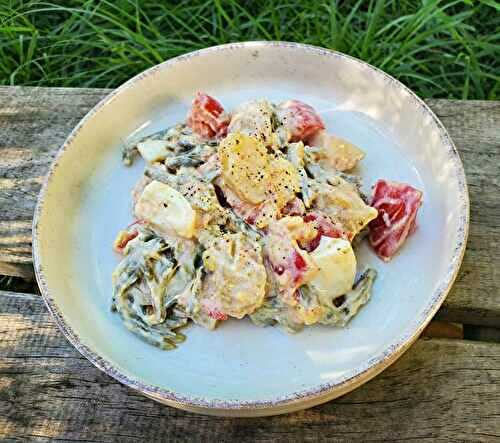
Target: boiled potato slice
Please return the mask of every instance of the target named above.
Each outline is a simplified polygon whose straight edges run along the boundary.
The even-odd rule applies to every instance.
[[[222,176],[226,185],[230,187],[241,199],[249,203],[256,205],[266,200],[274,203],[279,210],[294,197],[296,192],[300,191],[300,182],[297,170],[286,158],[268,154],[264,144],[254,137],[245,134],[237,133],[228,135],[221,143],[219,149],[219,156],[222,167]]]
[[[268,146],[273,143],[274,139],[273,134],[273,123],[274,109],[272,104],[265,100],[258,100],[245,103],[239,106],[233,113],[228,129],[228,133],[240,133],[248,135],[258,139]]]
[[[351,290],[354,282],[356,271],[356,259],[353,250],[349,241],[341,238],[332,238],[323,236],[317,248],[310,254],[319,269],[318,275],[308,283],[317,291],[322,303],[328,305],[335,298],[346,293]]]
[[[143,219],[155,226],[161,231],[168,233],[174,233],[182,237],[191,238],[194,234],[196,219],[196,213],[183,195],[173,188],[165,184],[158,181],[153,181],[145,187],[135,206],[135,214],[139,219]]]
[[[218,151],[219,158],[222,166],[222,177],[226,185],[230,187],[241,199],[253,204],[258,204],[264,201],[266,197],[266,192],[270,178],[270,166],[266,148],[262,142],[255,138],[245,134],[239,133],[234,133],[227,136],[220,144]]]
[[[297,170],[290,161],[280,156],[279,158],[273,159],[271,163],[271,179],[270,194],[278,208],[282,208],[291,200],[295,197],[295,193],[300,191],[300,179]]]
[[[327,215],[335,222],[340,224],[351,240],[372,220],[377,217],[378,211],[365,203],[354,185],[339,177],[331,177],[328,183],[312,183],[311,190],[314,196],[314,201],[313,206]]]
[[[325,163],[329,166],[339,171],[347,171],[353,169],[359,161],[363,159],[365,155],[363,151],[355,145],[348,141],[330,134],[325,131],[320,131],[310,142],[310,146],[315,146],[323,148],[323,152],[319,154],[319,158],[317,160],[321,164]]]
[[[258,243],[251,240],[241,233],[227,234],[216,239],[203,253],[203,261],[207,274],[203,283],[201,304],[207,311],[220,312],[237,318],[241,318],[255,311],[263,302],[266,290],[266,272],[263,262],[261,247]]]

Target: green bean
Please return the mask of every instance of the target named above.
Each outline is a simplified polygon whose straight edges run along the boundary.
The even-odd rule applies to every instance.
[[[130,166],[132,165],[135,158],[138,154],[139,153],[137,149],[136,145],[132,146],[124,146],[122,150],[122,161],[125,166]]]
[[[139,233],[133,243],[129,243],[124,257],[113,274],[114,287],[112,304],[123,320],[125,326],[143,339],[163,349],[173,349],[175,345],[185,340],[185,336],[175,330],[186,325],[188,321],[186,313],[181,309],[175,309],[176,300],[179,294],[169,294],[168,290],[170,283],[178,270],[178,266],[174,256],[173,246],[166,243],[164,239],[152,235],[150,229],[139,227]]]
[[[169,185],[175,187],[179,184],[179,178],[173,174],[171,174],[157,167],[146,167],[144,174],[148,177],[152,179]]]
[[[169,168],[178,168],[182,166],[187,167],[197,167],[203,163],[203,161],[200,156],[195,153],[191,154],[181,155],[165,159],[165,165]]]
[[[294,314],[294,308],[285,304],[279,295],[277,296],[266,299],[262,306],[249,316],[253,323],[259,326],[270,326],[277,324],[284,328],[287,332],[294,333],[298,332],[304,328],[304,324],[296,320],[296,316]]]

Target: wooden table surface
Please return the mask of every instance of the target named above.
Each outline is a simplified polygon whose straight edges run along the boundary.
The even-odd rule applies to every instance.
[[[313,441],[320,440],[351,441],[448,440],[500,441],[500,343],[479,340],[497,335],[492,328],[500,326],[500,102],[429,100],[429,104],[448,129],[458,148],[466,170],[471,200],[471,223],[468,247],[458,279],[431,327],[401,359],[373,380],[344,397],[305,411],[276,417],[252,419],[229,419],[200,416],[160,405],[125,387],[95,368],[66,341],[52,320],[38,294],[0,291],[0,441],[7,441],[187,441]],[[31,255],[31,224],[34,206],[43,177],[58,148],[75,124],[109,91],[96,89],[35,88],[0,87],[0,274],[33,279]],[[475,326],[477,340],[462,340],[461,324]]]

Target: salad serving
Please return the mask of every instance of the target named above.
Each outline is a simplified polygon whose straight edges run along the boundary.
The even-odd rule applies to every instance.
[[[364,152],[354,145],[329,133],[317,112],[310,106],[295,99],[276,104],[263,100],[248,102],[228,113],[216,99],[198,92],[185,121],[124,148],[123,159],[128,166],[139,155],[146,161],[145,172],[132,192],[134,223],[118,234],[113,247],[122,259],[113,273],[112,309],[120,315],[126,327],[150,343],[164,349],[174,348],[186,338],[179,330],[191,321],[210,330],[231,317],[238,319],[248,317],[258,326],[279,325],[291,333],[316,323],[344,327],[369,299],[377,273],[374,269],[358,270],[355,252],[356,243],[367,237],[377,255],[388,262],[415,229],[417,212],[422,203],[422,193],[410,185],[383,180],[376,181],[370,198],[362,194],[360,178],[351,172],[364,157]]]

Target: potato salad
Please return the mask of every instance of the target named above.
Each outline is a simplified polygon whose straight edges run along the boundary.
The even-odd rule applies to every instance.
[[[113,247],[121,259],[113,274],[112,309],[120,315],[126,327],[146,341],[163,349],[173,349],[186,338],[179,330],[191,321],[210,330],[227,320],[248,318],[258,326],[279,325],[289,332],[297,332],[315,323],[343,328],[369,299],[376,274],[375,269],[359,269],[353,245],[369,234],[369,225],[374,223],[378,230],[375,239],[384,259],[390,257],[413,229],[421,194],[413,194],[407,218],[392,237],[386,226],[393,214],[381,220],[379,214],[388,210],[384,202],[372,202],[360,192],[360,179],[350,172],[365,155],[359,147],[328,132],[318,113],[309,105],[297,100],[272,103],[264,99],[244,103],[229,112],[214,97],[198,92],[184,121],[125,147],[122,160],[129,166],[138,155],[145,161],[144,174],[132,192],[134,223],[118,233]],[[377,187],[380,196],[394,189],[395,183],[385,182]]]

